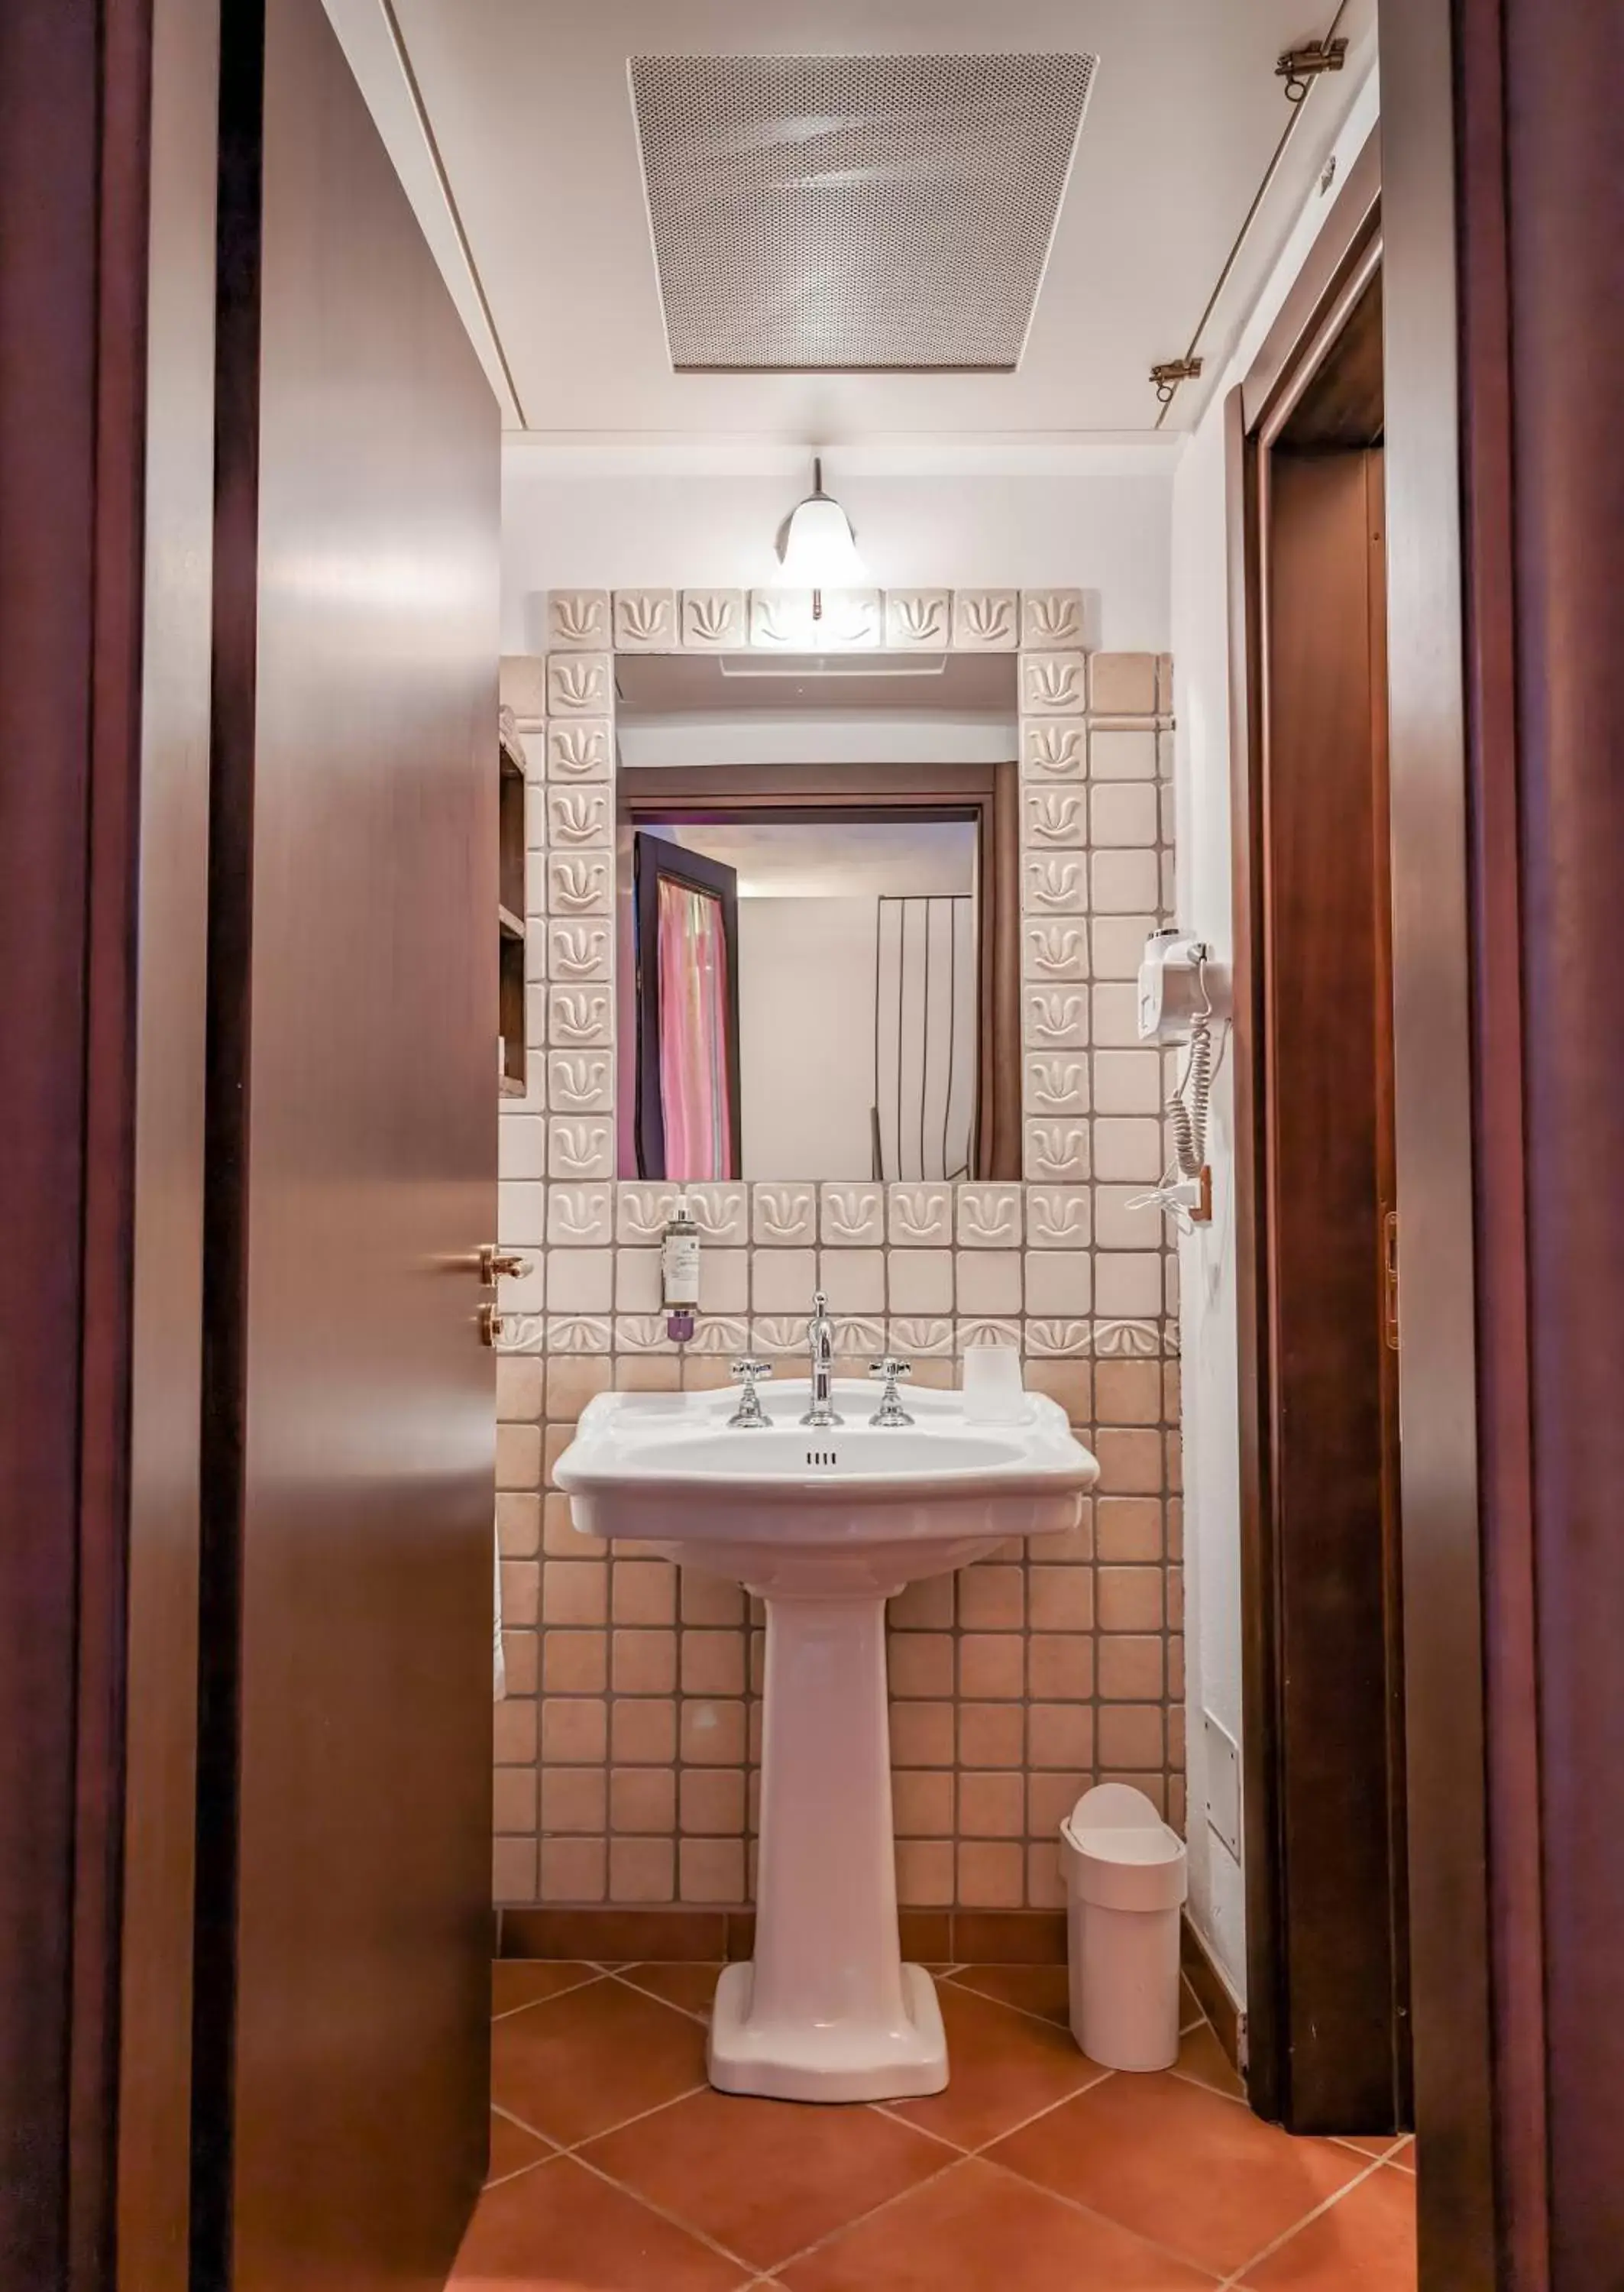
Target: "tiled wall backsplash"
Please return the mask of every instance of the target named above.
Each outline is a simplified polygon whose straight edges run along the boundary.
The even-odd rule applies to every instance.
[[[1090,1779],[1132,1780],[1182,1825],[1184,1763],[1175,1262],[1158,1213],[1132,1207],[1165,1163],[1165,1055],[1137,1044],[1133,984],[1145,934],[1172,910],[1169,661],[1152,655],[1083,655],[1079,593],[919,591],[827,598],[816,643],[1020,651],[1025,1183],[739,1183],[688,1189],[703,1238],[700,1323],[682,1357],[665,1339],[656,1247],[675,1188],[614,1182],[613,673],[611,651],[810,646],[809,601],[791,592],[553,592],[548,606],[552,652],[504,662],[503,690],[529,758],[527,956],[530,1091],[502,1104],[499,1239],[535,1260],[532,1274],[503,1286],[504,1351],[498,1363],[498,1499],[509,1696],[495,1710],[494,1896],[504,1904],[744,1904],[752,1895],[763,1630],[743,1592],[633,1547],[604,1548],[575,1536],[550,1473],[587,1398],[602,1389],[711,1385],[748,1346],[798,1373],[812,1289],[827,1289],[846,1375],[885,1346],[915,1361],[915,1382],[951,1384],[964,1347],[993,1336],[1021,1344],[1029,1384],[1058,1398],[1102,1467],[1081,1527],[911,1587],[889,1607],[898,1893],[904,1905],[1007,1909],[1058,1904],[1055,1825]]]

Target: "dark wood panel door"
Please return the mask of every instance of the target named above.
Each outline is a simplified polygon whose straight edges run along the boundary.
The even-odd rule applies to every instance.
[[[1395,1330],[1388,1277],[1394,1203],[1392,1021],[1388,908],[1381,454],[1359,448],[1298,451],[1279,444],[1259,450],[1263,734],[1258,817],[1261,902],[1250,954],[1259,1015],[1253,1044],[1262,1184],[1255,1210],[1264,1300],[1258,1399],[1269,1469],[1251,1507],[1249,1594],[1269,1628],[1266,1692],[1254,1683],[1248,1720],[1254,2097],[1298,2132],[1380,2133],[1404,2122],[1408,2089]]]
[[[478,1344],[477,1247],[494,1237],[496,1152],[495,774],[499,442],[497,410],[318,0],[271,0],[228,11],[223,33],[216,668],[211,951],[203,1750],[194,2281],[247,2292],[350,2292],[440,2283],[484,2170],[490,1936],[489,1658],[494,1456],[493,1358]]]

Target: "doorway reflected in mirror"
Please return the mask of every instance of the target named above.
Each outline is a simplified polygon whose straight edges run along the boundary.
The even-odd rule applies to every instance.
[[[1016,692],[1011,658],[833,656],[827,660],[752,662],[753,678],[720,660],[640,656],[618,662],[622,1102],[619,1174],[690,1182],[707,1179],[909,1180],[998,1176],[1019,1127],[999,1097],[1018,1092],[1011,941],[1016,926]]]

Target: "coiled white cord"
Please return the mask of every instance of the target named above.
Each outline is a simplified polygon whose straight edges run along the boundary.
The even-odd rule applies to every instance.
[[[1214,1007],[1207,986],[1205,959],[1201,957],[1196,964],[1196,980],[1201,1003],[1191,1021],[1189,1047],[1183,1070],[1164,1104],[1172,1134],[1174,1155],[1157,1187],[1129,1202],[1130,1208],[1155,1207],[1172,1216],[1183,1231],[1193,1231],[1189,1188],[1199,1184],[1207,1163],[1207,1134],[1211,1091],[1227,1039],[1227,1029],[1215,1056],[1211,1021]]]

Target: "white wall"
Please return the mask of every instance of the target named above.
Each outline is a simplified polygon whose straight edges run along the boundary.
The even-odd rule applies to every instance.
[[[877,586],[1075,585],[1095,593],[1091,648],[1160,651],[1168,648],[1170,465],[1122,473],[1069,476],[842,476],[832,456],[824,475],[851,515],[860,551]],[[809,485],[809,472],[742,477],[695,474],[563,475],[519,438],[503,447],[503,651],[529,652],[545,649],[535,599],[551,586],[768,586],[782,577],[774,544],[778,527]]]
[[[865,1177],[871,1169],[870,1110],[873,1094],[873,1021],[875,986],[875,901],[871,898],[742,898],[738,907],[740,1010],[741,1114],[744,1175],[776,1179],[848,1179]]]
[[[1232,1097],[1227,1060],[1214,1093],[1210,1153],[1214,1182],[1213,1223],[1181,1244],[1190,1913],[1241,1997],[1244,1997],[1244,1901],[1242,1868],[1207,1824],[1203,1712],[1241,1739],[1241,1616],[1237,1372],[1233,1208]],[[1317,198],[1310,201],[1242,335],[1234,357],[1184,451],[1174,479],[1171,521],[1171,634],[1178,724],[1175,741],[1176,839],[1179,924],[1208,939],[1227,962],[1233,944],[1229,788],[1229,646],[1224,402],[1266,336],[1332,202]],[[1378,117],[1379,95],[1374,72],[1355,94],[1334,145],[1337,181],[1346,176]]]

